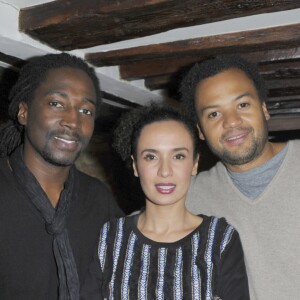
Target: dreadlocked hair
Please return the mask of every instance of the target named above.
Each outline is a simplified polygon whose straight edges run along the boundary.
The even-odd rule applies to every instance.
[[[24,128],[18,122],[19,103],[24,102],[29,106],[34,96],[35,91],[39,86],[47,77],[48,70],[57,69],[64,67],[68,67],[82,70],[87,74],[92,81],[95,89],[97,100],[97,114],[99,111],[99,107],[101,103],[101,92],[98,79],[93,68],[89,67],[89,65],[80,58],[66,53],[62,53],[58,54],[49,54],[34,58],[28,62],[25,66],[21,68],[17,82],[12,88],[10,92],[9,99],[10,103],[8,108],[9,120],[0,127],[0,155],[1,157],[9,155],[23,142],[23,134]]]
[[[137,154],[137,145],[142,130],[145,126],[155,122],[166,121],[176,121],[184,125],[188,131],[193,141],[194,147],[194,156],[195,160],[199,153],[200,145],[198,135],[198,130],[194,121],[185,113],[174,108],[160,105],[151,102],[150,106],[133,109],[122,116],[114,132],[113,142],[112,147],[126,164],[127,167],[132,168],[132,163],[131,154],[136,160]]]

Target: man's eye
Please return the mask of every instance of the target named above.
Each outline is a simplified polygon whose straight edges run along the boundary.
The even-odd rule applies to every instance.
[[[93,115],[92,111],[88,109],[80,109],[80,112],[87,115]]]
[[[209,118],[211,119],[214,118],[218,117],[220,114],[219,112],[213,112],[209,114],[208,117]]]
[[[249,103],[240,103],[239,106],[240,108],[244,108],[249,106]]]
[[[55,101],[52,101],[48,104],[51,106],[58,107],[59,108],[63,107],[59,102]]]

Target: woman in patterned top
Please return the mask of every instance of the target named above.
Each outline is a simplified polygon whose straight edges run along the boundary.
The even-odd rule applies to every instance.
[[[199,153],[198,129],[188,117],[173,109],[154,105],[132,111],[123,118],[115,132],[114,147],[121,157],[131,165],[135,176],[139,178],[145,197],[145,208],[137,214],[113,220],[105,224],[100,233],[99,244],[82,292],[82,299],[92,300],[97,299],[164,299],[249,300],[248,284],[241,243],[237,231],[223,219],[201,215],[194,215],[185,208],[186,196],[191,179],[197,172]]]

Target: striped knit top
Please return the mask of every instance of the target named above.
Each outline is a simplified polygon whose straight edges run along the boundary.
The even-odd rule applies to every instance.
[[[173,243],[164,243],[152,241],[146,237],[138,230],[134,216],[120,218],[107,223],[102,228],[96,257],[90,268],[90,273],[83,288],[82,299],[108,299],[113,300],[138,299],[159,300],[176,299],[209,300],[213,299],[232,300],[249,300],[248,283],[245,268],[242,249],[238,233],[222,218],[202,216],[203,220],[202,224],[192,232],[180,240]]]

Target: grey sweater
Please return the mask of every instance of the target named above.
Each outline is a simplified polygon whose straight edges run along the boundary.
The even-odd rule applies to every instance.
[[[188,195],[187,206],[193,213],[200,214],[213,215],[226,218],[239,232],[244,252],[249,282],[251,300],[275,300],[300,299],[300,167],[300,141],[290,141],[287,154],[275,176],[262,193],[254,200],[249,199],[240,192],[233,184],[223,164],[220,162],[210,170],[199,174],[193,181]]]

